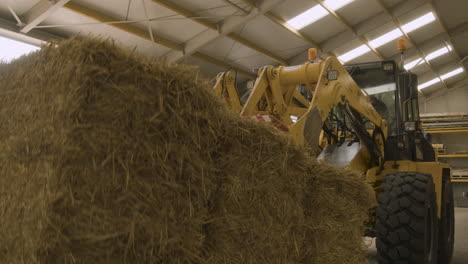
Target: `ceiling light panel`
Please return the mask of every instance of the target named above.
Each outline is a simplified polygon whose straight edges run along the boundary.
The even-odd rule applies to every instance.
[[[432,60],[445,54],[450,52],[449,48],[448,47],[444,47],[442,48],[437,50],[433,52],[432,52],[426,56],[426,60]]]
[[[328,0],[324,1],[324,4],[334,11],[339,9],[345,6],[354,1],[355,0]]]
[[[312,8],[297,16],[286,22],[293,27],[298,30],[303,28],[308,25],[309,25],[323,17],[327,15],[328,13],[322,6],[318,5],[317,5]]]
[[[320,5],[316,5],[286,22],[296,29],[299,30],[313,23],[329,14],[327,10]],[[355,0],[325,0],[324,4],[334,11],[339,9],[345,6],[354,1]]]
[[[458,68],[452,71],[441,76],[442,79],[444,80],[450,78],[463,72],[463,68],[461,67],[459,68]]]
[[[430,61],[439,57],[450,52],[451,48],[452,50],[451,46],[446,46],[428,54],[425,58],[428,61]],[[424,60],[422,58],[418,58],[418,59],[412,61],[404,65],[405,70],[409,70],[415,67],[415,66],[423,64]]]
[[[409,70],[413,68],[417,65],[421,65],[422,64],[424,60],[422,58],[418,58],[418,59],[412,61],[404,65],[404,68],[407,70]]]
[[[338,59],[344,62],[345,63],[349,61],[366,53],[371,51],[369,47],[366,45],[362,45],[358,47],[338,57]]]
[[[421,90],[428,87],[441,81],[440,78],[437,78],[433,79],[429,81],[422,84],[418,85],[418,89]]]
[[[409,33],[434,21],[435,21],[435,17],[433,13],[431,12],[430,12],[406,24],[401,27],[405,33]],[[369,42],[369,43],[372,47],[377,48],[398,38],[403,36],[403,34],[399,28],[397,28]]]
[[[385,44],[402,36],[403,36],[403,34],[400,29],[397,28],[369,42],[369,43],[372,47],[377,48]]]
[[[464,72],[463,68],[461,67],[440,76],[442,77],[439,78],[435,78],[431,80],[420,85],[418,85],[418,89],[420,90],[428,87],[436,83],[441,82],[441,80],[445,80],[452,77]]]
[[[434,13],[430,12],[406,24],[401,27],[405,33],[409,33],[434,21],[435,21]],[[382,46],[398,38],[403,36],[403,32],[398,28],[386,33],[379,37],[373,40],[369,41],[369,45],[373,47],[373,48],[377,48]],[[370,50],[365,44],[340,56],[339,58],[345,62],[349,61],[370,51]],[[441,55],[435,54],[432,56],[437,55],[433,58],[440,56]],[[352,54],[353,52],[357,52],[356,54]],[[413,67],[417,64],[409,66]],[[416,60],[414,63],[418,63]]]
[[[402,26],[403,31],[407,33],[409,33],[430,23],[434,21],[435,21],[435,17],[433,13],[434,12],[430,12],[426,14]]]

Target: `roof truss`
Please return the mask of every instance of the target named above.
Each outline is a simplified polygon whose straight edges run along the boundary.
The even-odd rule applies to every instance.
[[[32,7],[32,8],[25,13],[22,20],[24,24],[20,30],[20,32],[25,33],[29,32],[31,30],[60,8],[71,0],[56,0],[52,1],[46,0],[41,0]]]

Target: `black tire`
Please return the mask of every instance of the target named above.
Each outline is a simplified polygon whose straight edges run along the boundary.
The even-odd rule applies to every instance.
[[[437,253],[438,239],[437,232],[438,228],[436,196],[433,181],[431,175],[419,173],[406,172],[387,175],[384,180],[378,199],[376,230],[376,243],[379,263],[384,264],[394,263],[403,264],[433,264],[437,263]]]
[[[454,202],[452,184],[450,179],[445,179],[443,183],[442,204],[442,212],[441,219],[439,222],[439,254],[438,252],[439,259],[438,264],[447,264],[451,263],[452,256],[454,247],[454,222],[455,224],[454,215]]]

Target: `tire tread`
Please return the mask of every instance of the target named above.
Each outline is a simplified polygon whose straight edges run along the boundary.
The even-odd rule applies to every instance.
[[[432,176],[427,174],[415,173],[406,172],[387,175],[382,186],[382,190],[378,197],[379,205],[376,212],[377,217],[376,228],[377,239],[376,244],[378,252],[379,263],[420,263],[424,258],[424,247],[425,243],[424,238],[425,211],[428,185],[433,185]]]

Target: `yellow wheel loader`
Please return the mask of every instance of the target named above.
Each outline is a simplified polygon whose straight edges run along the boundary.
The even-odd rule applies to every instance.
[[[448,164],[438,162],[433,148],[424,136],[419,118],[417,76],[392,61],[386,61],[343,66],[337,58],[331,56],[325,60],[287,67],[266,66],[259,69],[257,78],[246,103],[242,105],[236,89],[232,71],[218,75],[214,91],[243,117],[268,122],[291,136],[296,143],[305,145],[316,153],[319,161],[360,173],[374,189],[378,203],[370,214],[368,236],[375,236],[379,263],[450,263],[454,240],[454,208],[451,181],[451,169]]]

